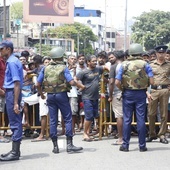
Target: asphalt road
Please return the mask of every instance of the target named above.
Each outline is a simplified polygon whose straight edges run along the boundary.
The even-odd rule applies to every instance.
[[[21,146],[21,157],[19,161],[5,162],[0,162],[0,170],[63,170],[101,170],[108,169],[127,170],[131,170],[135,169],[140,170],[170,170],[170,144],[164,144],[160,143],[158,138],[157,140],[147,144],[148,152],[139,152],[138,147],[138,137],[132,137],[131,139],[130,148],[130,152],[123,152],[119,151],[119,146],[111,145],[116,139],[113,139],[113,137],[104,137],[102,140],[89,142],[82,141],[82,132],[74,136],[74,144],[77,146],[81,146],[85,149],[80,153],[68,154],[66,151],[66,142],[64,136],[59,137],[60,154],[53,154],[52,149],[53,145],[50,139],[46,141],[40,142],[31,142],[31,139],[23,139]],[[0,153],[4,153],[8,152],[11,148],[11,142],[9,143],[0,143]]]

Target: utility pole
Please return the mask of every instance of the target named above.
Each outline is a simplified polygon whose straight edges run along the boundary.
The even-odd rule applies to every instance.
[[[4,23],[3,33],[4,37],[3,38],[5,41],[6,37],[6,0],[4,0],[4,9],[3,14],[4,12],[4,18],[3,16]]]
[[[79,32],[77,35],[77,55],[79,55]]]
[[[106,12],[107,7],[106,3],[107,5],[107,0],[105,0],[105,25],[104,38],[104,51],[106,51]]]
[[[39,52],[41,56],[42,52],[42,21],[40,24],[40,42],[39,40],[40,45]]]
[[[128,0],[126,0],[125,5],[125,15],[124,28],[124,52],[127,48],[127,6]]]
[[[19,50],[19,24],[16,24],[17,34],[17,50]]]

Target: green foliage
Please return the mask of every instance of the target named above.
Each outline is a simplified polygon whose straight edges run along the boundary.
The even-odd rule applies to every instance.
[[[10,8],[10,15],[11,19],[22,19],[23,17],[23,2],[16,2],[12,4]]]
[[[51,46],[42,44],[41,49],[41,55],[44,56],[49,56],[49,54],[52,48]],[[40,44],[38,43],[37,45],[36,43],[34,47],[38,48],[37,49],[37,54],[40,50]]]
[[[136,20],[132,27],[133,34],[132,35],[132,40],[133,42],[142,44],[145,48],[147,50],[154,48],[157,45],[164,44],[168,44],[170,41],[170,12],[166,12],[157,10],[151,10],[151,12],[145,12],[138,17],[135,18]]]
[[[82,24],[77,22],[73,23],[75,24],[65,24],[59,27],[57,27],[53,29],[52,28],[47,30],[48,31],[43,34],[49,34],[47,35],[51,38],[69,38],[74,39],[74,45],[75,49],[73,49],[77,52],[78,50],[77,43],[78,37],[79,39],[79,53],[83,53],[85,54],[90,53],[90,54],[94,53],[94,51],[91,44],[96,41],[97,41],[97,37],[88,26]]]

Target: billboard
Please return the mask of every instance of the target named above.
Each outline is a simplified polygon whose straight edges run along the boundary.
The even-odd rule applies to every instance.
[[[74,0],[24,0],[23,6],[23,10],[24,22],[35,22],[52,23],[73,23],[74,21]]]

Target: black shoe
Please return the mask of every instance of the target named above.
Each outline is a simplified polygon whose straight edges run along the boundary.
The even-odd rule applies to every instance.
[[[156,140],[158,138],[156,137],[147,137],[146,140],[146,142],[152,142],[152,140]]]
[[[119,150],[125,152],[129,152],[129,149],[127,148],[122,147],[124,146],[120,146]]]
[[[160,142],[164,144],[168,144],[169,143],[167,139],[166,138],[162,138],[161,140],[160,138]]]
[[[140,150],[140,152],[144,152],[148,150],[147,147],[143,147],[145,148],[140,148],[139,152]]]

